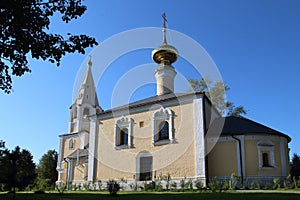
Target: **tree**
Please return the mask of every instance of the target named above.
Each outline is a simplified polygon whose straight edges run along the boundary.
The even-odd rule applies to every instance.
[[[5,148],[5,142],[2,140],[0,140],[0,148]]]
[[[58,157],[58,153],[54,150],[49,150],[48,152],[43,155],[39,162],[39,164],[37,168],[37,182],[39,189],[44,190],[54,188],[56,180],[57,180],[58,174],[57,169],[56,171]]]
[[[244,108],[243,106],[235,106],[233,102],[227,101],[226,102],[225,96],[226,92],[231,89],[221,81],[213,82],[211,79],[207,78],[202,78],[200,79],[190,79],[188,80],[190,85],[189,87],[189,91],[201,92],[205,93],[212,103],[221,114],[224,115],[224,114],[228,116],[235,116],[239,117],[243,115],[247,114],[247,112]]]
[[[300,176],[300,156],[298,154],[294,153],[293,156],[291,164],[291,171],[290,171],[292,179],[295,177],[298,180]]]
[[[60,13],[62,21],[66,23],[83,15],[86,10],[86,6],[82,5],[81,0],[0,0],[0,85],[0,89],[9,94],[12,90],[12,76],[21,76],[26,72],[30,72],[28,60],[28,55],[31,55],[32,58],[46,60],[55,63],[59,66],[61,58],[67,53],[72,53],[76,52],[84,54],[87,47],[92,47],[98,44],[95,39],[86,35],[72,35],[69,32],[65,37],[59,34],[50,33],[49,29],[51,16],[52,16],[56,13]]]
[[[35,177],[36,179],[35,167],[36,167],[33,161],[33,157],[31,153],[27,150],[23,149],[21,152],[19,145],[15,149],[10,152],[8,149],[2,150],[0,154],[0,167],[1,171],[0,176],[0,182],[5,185],[5,189],[9,190],[13,189],[14,193],[15,192],[15,188],[17,188],[21,190],[25,189],[28,185],[34,183]]]

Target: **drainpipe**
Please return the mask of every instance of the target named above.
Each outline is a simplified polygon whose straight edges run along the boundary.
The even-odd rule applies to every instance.
[[[231,135],[232,138],[238,141],[239,147],[239,159],[241,170],[241,182],[243,186],[243,181],[244,183],[243,179],[243,175],[244,177],[243,172],[243,168],[242,157],[241,140],[233,135]]]

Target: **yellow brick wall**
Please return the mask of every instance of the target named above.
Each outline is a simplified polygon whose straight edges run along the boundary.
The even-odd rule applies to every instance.
[[[219,176],[223,177],[227,176],[231,176],[232,173],[238,173],[237,156],[237,142],[235,141],[226,141],[224,142],[218,142],[210,152],[209,151],[208,158],[208,167],[209,165],[208,172],[208,176],[211,177]]]
[[[195,159],[194,150],[193,115],[190,114],[194,112],[192,103],[179,106],[167,107],[174,112],[174,124],[176,143],[158,146],[154,146],[152,143],[153,125],[153,113],[159,109],[129,115],[134,120],[133,133],[133,146],[135,147],[129,149],[115,150],[114,142],[115,136],[115,119],[109,119],[101,121],[99,125],[98,161],[97,179],[108,179],[122,176],[128,179],[133,179],[137,169],[136,162],[138,154],[143,151],[147,151],[151,153],[153,157],[153,175],[157,175],[161,172],[166,173],[170,173],[172,177],[177,177],[187,176],[191,177],[195,176]],[[140,127],[139,125],[142,120],[144,123],[144,127]]]

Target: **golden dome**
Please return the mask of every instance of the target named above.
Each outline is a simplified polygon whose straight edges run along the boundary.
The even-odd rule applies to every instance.
[[[155,62],[159,64],[160,63],[166,63],[166,62],[171,64],[175,62],[177,60],[178,56],[178,50],[174,47],[165,43],[160,46],[156,47],[152,52],[152,57]]]

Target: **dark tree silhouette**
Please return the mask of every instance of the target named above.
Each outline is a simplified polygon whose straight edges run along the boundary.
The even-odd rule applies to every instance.
[[[54,187],[58,177],[58,173],[56,169],[57,166],[58,154],[55,150],[49,150],[48,152],[43,155],[39,162],[39,164],[37,168],[37,178],[38,186],[39,186],[41,190],[53,189]]]
[[[290,162],[291,166],[291,170],[290,171],[292,179],[295,177],[298,180],[300,176],[300,156],[298,154],[294,153],[293,156],[291,164]]]
[[[15,188],[17,188],[21,190],[25,189],[28,185],[34,183],[34,181],[36,177],[35,167],[36,167],[33,161],[33,157],[31,153],[27,150],[23,149],[21,152],[20,147],[17,146],[15,149],[10,152],[8,149],[2,150],[0,152],[0,183],[4,184],[6,190],[13,190],[14,194],[15,192]]]
[[[67,53],[72,53],[76,52],[84,54],[87,47],[91,47],[98,44],[95,39],[86,35],[73,35],[70,33],[66,33],[67,36],[63,36],[59,34],[51,33],[49,29],[51,16],[55,13],[60,13],[62,21],[68,23],[68,22],[81,16],[86,10],[86,6],[82,5],[81,0],[0,0],[0,85],[0,89],[9,94],[12,90],[12,76],[21,76],[26,72],[31,72],[27,58],[29,54],[32,58],[46,60],[55,63],[59,66],[61,58]]]

